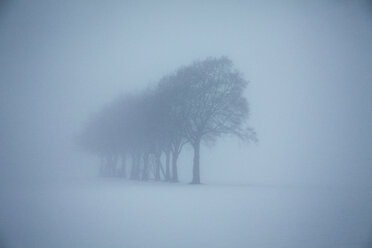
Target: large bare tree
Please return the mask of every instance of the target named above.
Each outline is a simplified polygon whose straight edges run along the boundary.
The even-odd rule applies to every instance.
[[[246,121],[249,110],[247,101],[244,95],[244,91],[247,85],[247,81],[242,77],[241,73],[234,69],[231,61],[225,56],[220,58],[211,58],[201,61],[197,61],[190,65],[180,68],[176,73],[176,82],[181,90],[183,99],[180,103],[183,113],[185,125],[183,125],[185,136],[192,146],[194,151],[193,168],[193,175],[192,184],[200,184],[200,145],[202,140],[213,140],[224,134],[232,134],[242,139],[247,140],[254,139],[254,133],[252,129],[246,127]]]

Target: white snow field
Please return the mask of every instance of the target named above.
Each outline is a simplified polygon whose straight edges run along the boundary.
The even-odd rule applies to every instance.
[[[130,182],[117,179],[95,179],[97,180],[38,188],[29,188],[7,196],[0,203],[1,231],[3,247],[18,248],[24,247],[33,248],[177,248],[223,248],[276,248],[280,247],[295,248],[342,248],[371,247],[371,239],[372,207],[368,190],[340,188],[323,188],[271,185],[224,185],[208,184],[200,185]]]

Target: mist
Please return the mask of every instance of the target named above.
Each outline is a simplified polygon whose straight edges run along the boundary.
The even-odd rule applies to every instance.
[[[370,247],[372,243],[372,152],[372,4],[368,1],[92,1],[15,1],[5,0],[0,3],[0,247]],[[244,94],[249,103],[248,123],[257,133],[258,142],[247,143],[229,136],[218,138],[215,143],[202,143],[199,167],[203,185],[189,185],[192,174],[192,146],[186,145],[178,160],[179,184],[169,184],[151,181],[145,183],[115,178],[99,177],[100,162],[97,157],[84,151],[77,142],[77,138],[90,118],[123,94],[135,94],[155,86],[162,77],[183,66],[211,57],[228,56],[249,83]]]

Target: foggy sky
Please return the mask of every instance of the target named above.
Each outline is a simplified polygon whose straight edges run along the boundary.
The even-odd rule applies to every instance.
[[[64,1],[2,1],[0,7],[0,129],[1,181],[6,185],[45,180],[61,176],[94,176],[96,168],[88,164],[94,161],[78,150],[74,138],[88,117],[123,92],[135,92],[155,84],[160,77],[182,65],[211,56],[228,55],[250,83],[246,92],[251,110],[249,123],[258,133],[259,143],[247,145],[228,138],[218,141],[214,147],[202,147],[201,172],[206,181],[219,182],[311,183],[333,185],[358,185],[371,187],[372,165],[372,17],[370,4],[363,1]],[[192,159],[186,150],[180,163],[180,171],[187,182]],[[227,174],[225,166],[234,168]]]

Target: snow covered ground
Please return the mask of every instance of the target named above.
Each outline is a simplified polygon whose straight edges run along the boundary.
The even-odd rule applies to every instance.
[[[68,247],[91,248],[123,248],[140,247],[158,248],[175,247],[180,248],[187,247],[255,247],[259,248],[298,247],[306,248],[323,247],[370,247],[372,215],[369,191],[334,188],[330,189],[272,185],[222,185],[212,184],[198,185],[130,182],[114,179],[94,179],[96,180],[37,188],[29,188],[10,195],[2,194],[0,209],[0,233],[3,238],[4,247],[64,248]]]

